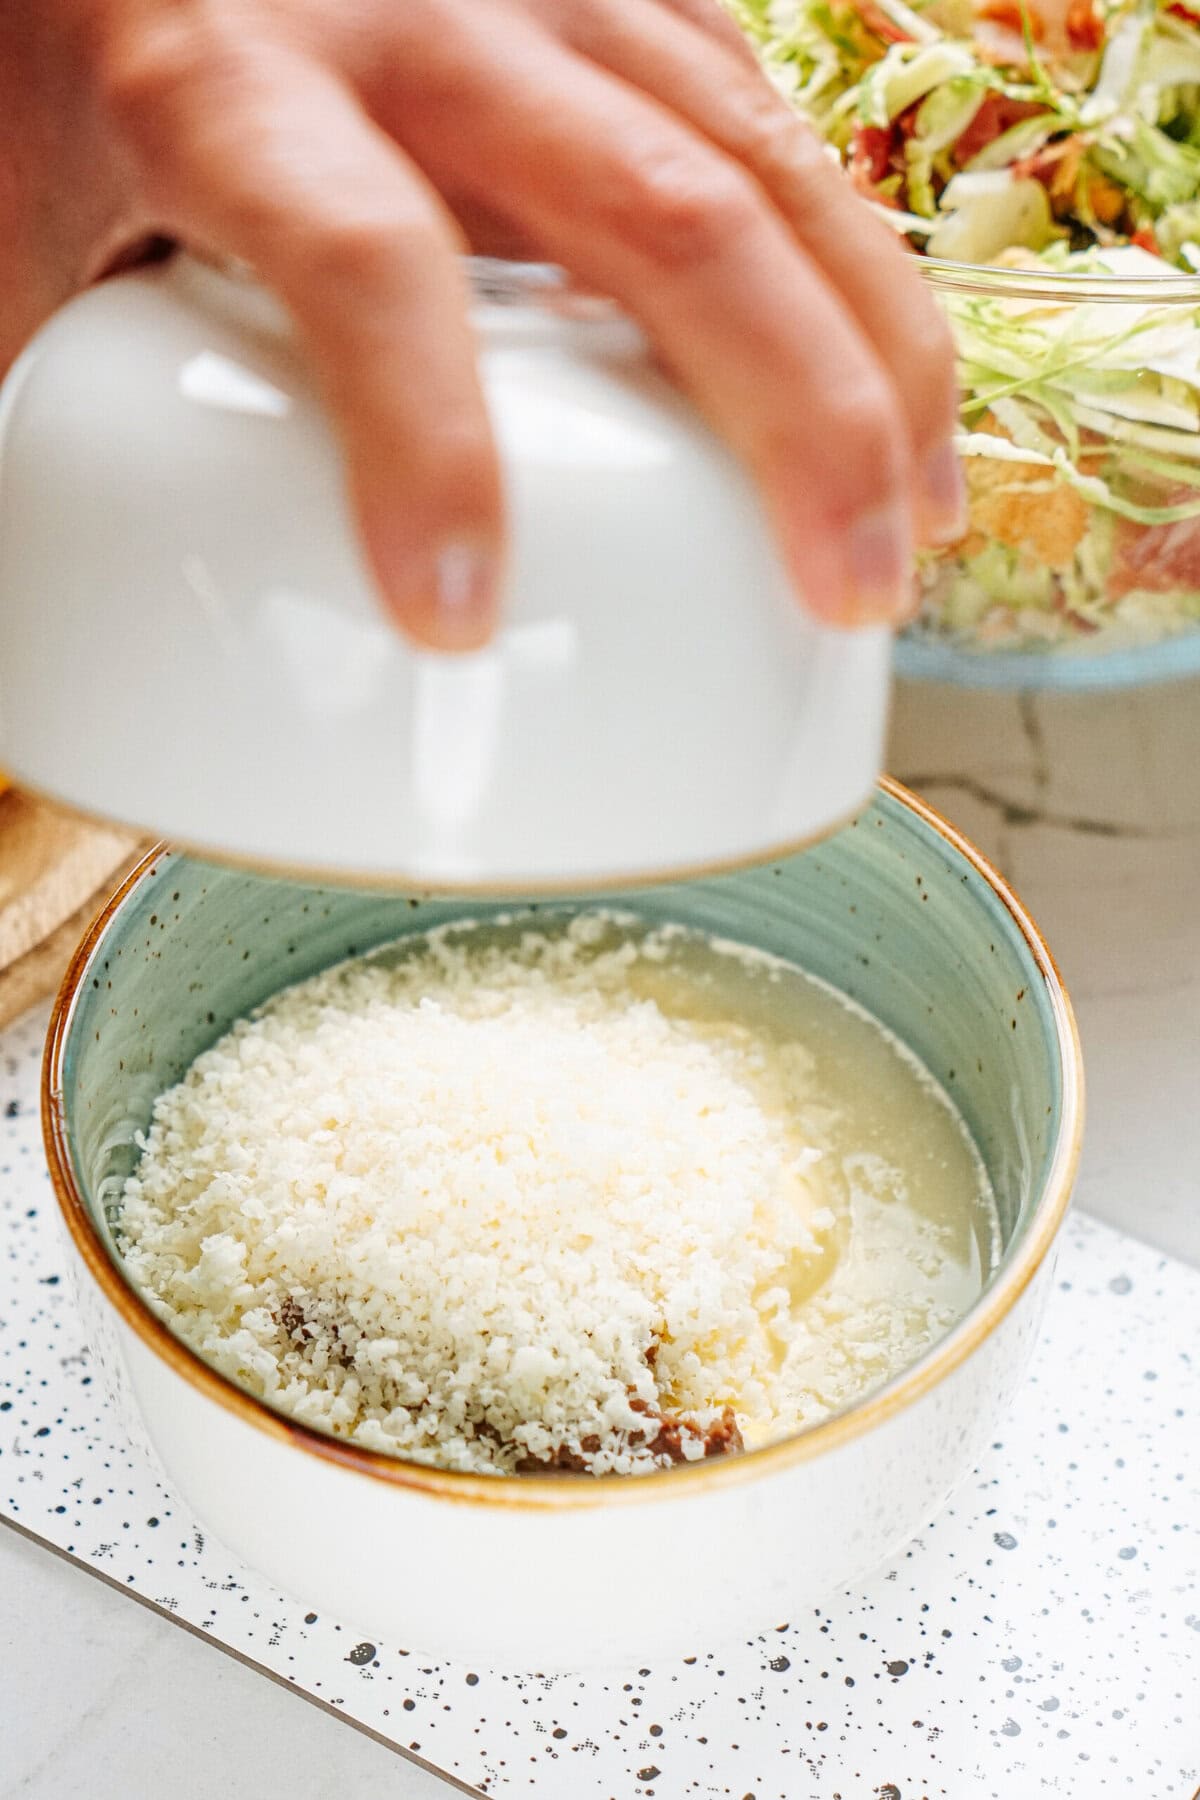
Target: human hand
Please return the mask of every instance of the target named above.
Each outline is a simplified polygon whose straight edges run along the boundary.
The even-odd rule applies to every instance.
[[[733,27],[709,0],[122,0],[0,0],[0,367],[57,304],[156,234],[250,264],[295,316],[342,438],[355,517],[378,585],[401,625],[418,641],[444,649],[477,648],[494,626],[505,539],[501,483],[478,377],[460,251],[505,242],[612,296],[642,323],[661,360],[753,473],[798,592],[817,615],[841,623],[902,619],[910,608],[912,543],[956,536],[961,512],[952,349],[943,317],[895,236],[862,205],[809,131],[759,72]]]

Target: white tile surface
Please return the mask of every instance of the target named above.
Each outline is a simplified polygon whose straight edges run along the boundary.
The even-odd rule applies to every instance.
[[[891,765],[923,789],[1001,863],[1047,932],[1078,1004],[1089,1068],[1091,1117],[1080,1199],[1094,1212],[1200,1265],[1200,686],[1192,684],[1147,695],[1028,701],[927,689],[901,691]],[[0,1533],[0,1800],[204,1796],[236,1791],[314,1799],[369,1791],[421,1800],[450,1790],[397,1757],[76,1569],[9,1533]],[[1126,1456],[1114,1515],[1115,1457],[1133,1441],[1129,1419],[1113,1426],[1085,1557],[1067,1556],[1067,1583],[1092,1568],[1092,1593],[1070,1612],[1070,1654],[1057,1671],[1040,1647],[1039,1605],[1071,1606],[1050,1567],[1049,1506],[1061,1509],[1082,1469],[1076,1446],[1027,1490],[1014,1552],[1002,1553],[989,1639],[960,1639],[946,1665],[988,1698],[984,1713],[953,1748],[982,1755],[981,1775],[938,1780],[936,1756],[900,1792],[977,1800],[1004,1770],[1003,1800],[1032,1800],[1040,1792],[1190,1800],[1200,1770],[1200,1634],[1185,1621],[1199,1612],[1194,1563],[1174,1555],[1181,1533],[1169,1533],[1166,1565],[1146,1549],[1164,1501],[1155,1475]],[[842,1789],[827,1764],[788,1786],[788,1800],[870,1796],[899,1770],[872,1754]],[[938,1680],[914,1658],[904,1678],[886,1677],[882,1695],[900,1728],[938,1702]],[[863,1684],[828,1708],[830,1728],[879,1750],[886,1742],[871,1689]],[[1081,1365],[1071,1398],[1093,1441],[1111,1406],[1098,1379],[1099,1343]],[[756,1791],[698,1775],[682,1756],[665,1764],[657,1795]],[[541,1798],[600,1792],[543,1764],[533,1788]],[[1195,1483],[1195,1433],[1167,1426],[1162,1441],[1179,1448],[1185,1486]],[[987,1540],[972,1537],[968,1527],[970,1571],[986,1580]],[[828,1688],[818,1672],[798,1685],[797,1707]],[[1106,1703],[1111,1683],[1142,1699],[1130,1707]],[[1013,1631],[1032,1639],[1014,1669]],[[1153,1774],[1141,1753],[1150,1744],[1164,1765]],[[610,1792],[635,1794],[643,1784],[625,1779]],[[1064,1356],[1073,1331],[1064,1309]],[[1027,1606],[1026,1583],[1044,1597]],[[1156,1383],[1131,1395],[1165,1394]],[[1136,1662],[1156,1679],[1143,1685]]]
[[[0,1531],[0,1800],[216,1800],[216,1796],[254,1794],[265,1800],[348,1800],[370,1793],[384,1800],[448,1800],[449,1786],[250,1670],[12,1531]]]
[[[1031,910],[1056,956],[1078,1012],[1088,1078],[1088,1127],[1078,1198],[1098,1216],[1200,1265],[1200,810],[1200,681],[1116,695],[1016,697],[912,685],[898,691],[891,745],[891,771],[920,790],[996,861]]]

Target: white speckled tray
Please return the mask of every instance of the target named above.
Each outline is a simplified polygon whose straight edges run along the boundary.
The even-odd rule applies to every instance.
[[[867,1587],[750,1643],[609,1679],[511,1679],[452,1665],[429,1666],[400,1647],[364,1642],[350,1627],[283,1598],[206,1537],[117,1433],[88,1365],[63,1268],[37,1119],[37,1071],[45,1019],[39,1013],[0,1037],[0,1518],[473,1792],[554,1800],[685,1800],[689,1796],[758,1800],[1027,1800],[1043,1794],[1193,1800],[1200,1766],[1200,1273],[1077,1215],[1068,1225],[1037,1367],[985,1462],[937,1524]],[[680,1571],[681,1579],[736,1579],[737,1545],[730,1546],[728,1567]]]

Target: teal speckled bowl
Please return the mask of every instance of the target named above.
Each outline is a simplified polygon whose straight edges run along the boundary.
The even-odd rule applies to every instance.
[[[856,825],[800,857],[736,874],[606,898],[654,920],[676,919],[787,956],[859,1001],[908,1043],[956,1099],[981,1149],[998,1196],[1005,1247],[1000,1265],[974,1310],[914,1367],[846,1412],[756,1452],[631,1480],[466,1476],[385,1458],[305,1430],[224,1381],[172,1337],[121,1278],[111,1220],[155,1097],[237,1018],[277,990],[346,956],[454,917],[512,909],[291,885],[162,851],[149,858],[97,921],[71,967],[53,1018],[45,1063],[44,1117],[50,1165],[70,1237],[91,1339],[132,1432],[150,1446],[196,1512],[228,1545],[287,1589],[386,1638],[430,1652],[525,1668],[594,1666],[711,1643],[774,1624],[876,1564],[934,1514],[988,1438],[1029,1354],[1052,1241],[1068,1202],[1082,1128],[1082,1074],[1071,1006],[1036,929],[984,861],[923,804],[888,783]],[[739,1580],[680,1582],[677,1571],[702,1568],[736,1541]]]

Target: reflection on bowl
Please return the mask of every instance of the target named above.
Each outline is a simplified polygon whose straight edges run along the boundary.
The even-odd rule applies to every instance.
[[[1111,273],[967,267],[922,258],[921,270],[948,312],[959,353],[963,458],[969,498],[968,530],[961,541],[920,561],[921,616],[901,642],[897,666],[902,676],[1008,688],[1099,689],[1187,676],[1200,665],[1200,278],[1152,273],[1156,260],[1129,248],[1105,254]]]
[[[877,1565],[933,1515],[991,1435],[1033,1343],[1054,1235],[1067,1204],[1082,1128],[1082,1077],[1070,1003],[1032,924],[980,857],[918,800],[887,784],[859,823],[808,855],[727,877],[634,893],[620,902],[649,921],[675,920],[786,956],[851,995],[906,1041],[954,1097],[976,1139],[996,1193],[1005,1247],[992,1281],[967,1317],[910,1370],[857,1405],[799,1434],[744,1455],[625,1480],[458,1474],[378,1455],[304,1429],[228,1383],[177,1341],[124,1281],[112,1241],[112,1219],[154,1100],[234,1020],[278,989],[347,955],[463,914],[463,905],[282,884],[161,851],[147,860],[97,921],[70,969],[52,1022],[43,1087],[45,1137],[91,1343],[131,1434],[152,1450],[196,1514],[234,1551],[290,1592],[400,1646],[528,1670],[611,1665],[630,1657],[684,1653],[778,1623]]]

